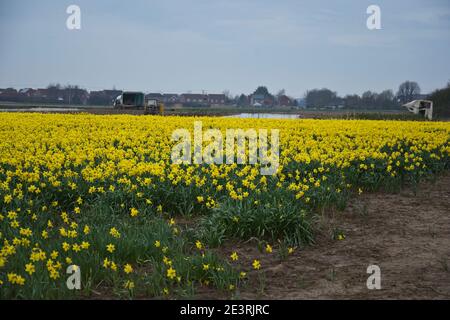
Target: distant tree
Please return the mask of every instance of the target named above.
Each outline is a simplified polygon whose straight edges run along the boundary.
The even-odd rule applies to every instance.
[[[238,97],[237,101],[237,105],[240,106],[247,106],[249,105],[249,101],[248,97],[244,94],[242,94]]]
[[[3,101],[13,101],[15,102],[20,100],[20,96],[18,91],[16,89],[9,87],[11,88],[1,89],[0,90],[0,100]]]
[[[344,107],[350,109],[356,109],[361,108],[362,105],[360,96],[356,94],[352,95],[348,95],[344,97]]]
[[[374,108],[376,105],[376,101],[378,98],[378,94],[374,92],[370,91],[367,91],[363,93],[361,97],[362,106],[365,108]]]
[[[47,97],[45,98],[45,102],[57,102],[59,97],[62,95],[62,86],[58,83],[54,84],[49,84],[47,87]]]
[[[306,101],[306,106],[309,107],[317,107],[334,106],[338,104],[338,100],[337,93],[325,88],[322,89],[316,89],[308,91],[307,92],[305,97]]]
[[[398,104],[395,98],[393,91],[389,89],[390,90],[385,90],[380,93],[377,98],[377,102],[376,103],[378,108],[386,109],[391,108],[398,106]]]
[[[89,94],[88,93],[85,89],[81,89],[78,85],[69,85],[65,86],[63,91],[64,102],[68,103],[69,104],[79,105],[86,104],[88,99]]]
[[[282,89],[278,91],[276,95],[276,102],[279,106],[280,104],[280,99],[281,97],[286,95],[285,89]]]
[[[227,100],[227,102],[231,101],[233,100],[233,96],[230,92],[229,90],[224,90],[222,93],[224,94]]]
[[[258,95],[263,95],[267,97],[271,96],[271,95],[268,90],[266,86],[259,86],[255,91],[253,94]]]
[[[366,109],[387,109],[399,106],[392,91],[393,90],[385,90],[378,94],[377,92],[368,91],[364,92],[361,97],[356,94],[352,95],[348,95],[343,99],[344,107],[350,109],[357,109],[361,108]]]
[[[420,94],[421,90],[417,82],[411,81],[406,81],[400,85],[397,93],[397,97],[400,101],[402,103],[406,103],[412,100],[413,100],[416,95]]]
[[[446,88],[440,89],[437,90],[432,93],[428,99],[432,101],[433,101],[433,108],[434,116],[439,117],[450,117],[450,83],[449,81]]]
[[[383,101],[390,101],[394,100],[395,97],[393,91],[389,89],[382,91],[379,95],[379,99],[381,99]]]
[[[285,89],[282,89],[278,91],[276,97],[278,98],[284,95],[286,95],[286,93]]]
[[[47,89],[52,90],[61,90],[62,88],[62,86],[58,83],[54,84],[52,83],[48,85],[47,88]]]

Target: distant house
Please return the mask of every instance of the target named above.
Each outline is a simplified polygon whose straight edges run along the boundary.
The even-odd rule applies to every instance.
[[[2,94],[7,95],[17,95],[18,93],[16,89],[12,88],[8,88],[6,89],[2,89]]]
[[[212,105],[223,105],[227,102],[227,98],[226,98],[225,94],[209,94],[208,97],[208,103]]]
[[[295,101],[297,106],[302,108],[306,108],[306,99],[304,98],[299,98],[295,99]]]
[[[275,101],[273,97],[269,95],[259,94],[252,94],[250,97],[250,102],[251,106],[258,107],[262,106],[265,107],[269,107],[274,105],[275,103]]]
[[[180,97],[180,103],[184,104],[185,105],[197,105],[195,106],[204,105],[208,105],[208,96],[205,94],[182,94]]]
[[[164,103],[169,104],[175,104],[179,102],[179,98],[178,94],[173,94],[167,93],[169,94],[163,94],[163,99]]]
[[[219,105],[223,105],[227,103],[227,98],[225,94],[209,94],[184,93],[180,95],[173,93],[150,93],[146,95],[146,99],[155,99],[163,102],[168,105],[173,105],[179,103],[188,106],[202,106]]]
[[[179,98],[178,94],[166,93],[167,94],[157,93],[150,93],[146,95],[146,99],[154,99],[163,102],[168,105],[175,104],[179,102]]]
[[[35,90],[31,88],[23,88],[25,89],[20,89],[19,92],[20,95],[25,98],[29,98],[33,97],[33,96],[35,92]]]
[[[20,97],[20,96],[17,90],[13,88],[7,88],[5,89],[0,89],[0,100],[5,101],[18,101]]]
[[[295,100],[285,95],[282,95],[278,97],[278,105],[281,106],[291,106],[295,105]]]
[[[48,89],[37,89],[34,94],[34,97],[40,99],[45,99],[50,96],[49,95]]]
[[[273,97],[269,96],[267,96],[264,100],[264,106],[273,106],[275,103],[275,101]]]
[[[261,94],[252,94],[250,98],[250,104],[253,106],[262,106],[264,105],[265,97],[266,99],[265,95]]]

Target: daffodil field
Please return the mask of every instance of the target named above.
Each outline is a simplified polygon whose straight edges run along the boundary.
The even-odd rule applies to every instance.
[[[124,298],[135,297],[174,298],[191,296],[202,286],[232,294],[264,265],[264,256],[281,250],[287,255],[313,241],[317,210],[330,207],[343,208],[350,197],[379,189],[394,191],[405,183],[416,183],[422,178],[434,176],[448,169],[450,150],[450,123],[440,122],[345,120],[287,120],[169,117],[116,115],[1,113],[0,121],[0,299],[34,298],[38,299],[106,297]],[[191,129],[196,120],[202,120],[204,128],[280,129],[280,158],[277,174],[269,176],[259,175],[258,164],[180,165],[171,163],[172,133],[177,128]],[[241,253],[230,248],[232,255],[223,255],[218,248],[253,238],[259,239],[265,246],[260,258],[247,265],[241,264]],[[66,268],[73,264],[81,269],[81,290],[68,290]]]

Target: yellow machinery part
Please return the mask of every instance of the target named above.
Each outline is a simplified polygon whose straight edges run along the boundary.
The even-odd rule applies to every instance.
[[[164,115],[164,111],[165,107],[164,108],[164,103],[160,102],[158,104],[158,110],[160,115]]]

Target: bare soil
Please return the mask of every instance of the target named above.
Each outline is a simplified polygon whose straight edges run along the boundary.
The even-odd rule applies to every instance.
[[[320,231],[314,245],[298,249],[286,259],[281,260],[275,249],[272,254],[262,253],[255,243],[240,244],[224,250],[228,256],[231,250],[237,250],[240,256],[239,263],[248,269],[254,259],[260,259],[262,266],[261,270],[248,272],[249,282],[235,294],[235,298],[248,299],[450,299],[450,174],[438,178],[436,182],[425,182],[420,184],[419,191],[415,194],[413,188],[406,188],[397,194],[375,193],[363,194],[352,200],[344,211],[328,210],[320,219]],[[381,268],[381,290],[368,290],[366,283],[368,276],[367,267],[374,264]],[[217,293],[200,290],[197,299],[230,298]],[[345,239],[340,241],[332,239],[332,230],[339,230],[345,234]]]

